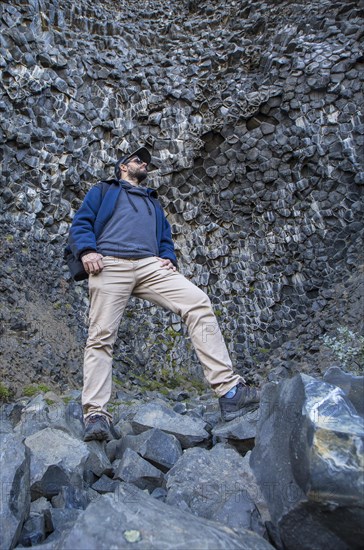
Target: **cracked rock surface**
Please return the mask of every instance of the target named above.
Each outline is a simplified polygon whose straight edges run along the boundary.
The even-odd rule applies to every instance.
[[[263,386],[261,404],[254,417],[255,437],[245,428],[251,413],[225,424],[219,417],[217,399],[209,392],[196,398],[178,394],[167,397],[161,393],[135,398],[131,406],[126,396],[114,411],[115,438],[107,443],[98,441],[82,442],[83,429],[75,431],[76,410],[81,411],[80,395],[70,393],[59,396],[58,402],[42,404],[43,395],[18,400],[0,407],[1,451],[0,483],[2,488],[0,514],[1,550],[25,547],[54,550],[69,548],[127,548],[131,544],[148,549],[214,550],[221,548],[295,550],[298,546],[307,550],[329,547],[345,550],[362,548],[363,501],[362,500],[363,418],[350,400],[357,397],[353,389],[363,384],[363,378],[330,369],[325,375],[326,379],[334,375],[338,385],[302,374],[279,383],[273,381]],[[150,408],[161,417],[171,410],[176,434],[183,433],[187,419],[198,419],[207,429],[204,440],[190,439],[188,448],[183,451],[177,437],[170,434],[170,425],[147,429],[139,434],[140,419]],[[39,417],[18,414],[30,409]],[[178,413],[173,410],[177,403],[185,408]],[[213,410],[216,421],[214,427],[211,421]],[[32,435],[22,436],[23,428]]]
[[[186,2],[94,2],[16,1],[1,4],[0,93],[2,163],[0,212],[2,233],[0,292],[1,348],[6,385],[16,393],[29,381],[46,381],[62,389],[81,383],[80,366],[87,327],[87,283],[73,285],[61,258],[70,223],[87,190],[100,178],[111,177],[116,156],[144,142],[153,153],[149,184],[158,191],[173,229],[181,271],[207,292],[211,298],[236,368],[251,381],[285,378],[304,368],[307,373],[320,374],[334,359],[319,337],[335,333],[342,324],[359,332],[362,322],[362,188],[364,182],[362,106],[363,64],[362,38],[363,8],[360,2],[318,1],[301,2],[240,0],[234,3]],[[201,370],[179,318],[145,302],[131,301],[120,329],[115,356],[116,377],[123,381],[131,373],[157,381],[160,364],[166,369],[163,382],[177,374],[190,379],[202,379]]]

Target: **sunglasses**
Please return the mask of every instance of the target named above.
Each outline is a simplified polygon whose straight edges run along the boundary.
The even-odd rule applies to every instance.
[[[124,163],[124,164],[128,164],[132,162],[134,162],[138,164],[139,165],[146,164],[146,163],[137,157],[132,159],[131,159]]]

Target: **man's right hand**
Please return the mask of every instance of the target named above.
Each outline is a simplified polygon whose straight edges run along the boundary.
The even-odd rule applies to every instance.
[[[91,275],[96,275],[101,272],[104,266],[102,259],[104,257],[100,254],[95,252],[90,252],[92,253],[85,254],[81,259],[86,272]]]

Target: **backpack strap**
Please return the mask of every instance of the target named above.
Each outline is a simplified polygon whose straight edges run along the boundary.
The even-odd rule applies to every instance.
[[[109,189],[111,184],[117,182],[117,180],[111,179],[109,180],[101,180],[97,182],[97,186],[101,189],[101,201],[100,206],[106,194]]]
[[[102,202],[106,194],[109,189],[110,185],[109,182],[103,181],[100,183],[102,184],[101,189],[101,200]]]

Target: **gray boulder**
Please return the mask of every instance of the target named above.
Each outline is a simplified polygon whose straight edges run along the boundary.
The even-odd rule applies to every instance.
[[[14,432],[26,437],[35,433],[45,428],[49,425],[48,410],[48,406],[42,394],[39,394],[30,400],[22,409],[20,420],[14,429]]]
[[[127,448],[122,458],[118,463],[115,469],[114,479],[124,481],[135,484],[138,488],[152,490],[156,487],[162,485],[164,478],[163,473],[147,461],[142,458],[134,451]]]
[[[261,411],[257,429],[256,445],[251,455],[251,464],[262,491],[266,498],[272,518],[273,530],[278,534],[285,549],[307,549],[329,547],[337,549],[358,548],[362,545],[362,528],[364,517],[362,464],[364,459],[363,450],[364,431],[362,418],[357,415],[353,406],[341,389],[305,375],[298,375],[278,385],[271,383],[264,387],[260,407]]]
[[[87,490],[83,488],[79,487],[69,486],[63,486],[58,494],[51,499],[52,504],[53,508],[68,509],[86,509],[90,502],[91,498]]]
[[[11,420],[11,411],[10,406],[4,405],[0,407],[0,419],[1,417],[0,426],[0,434],[5,434],[13,432],[13,424]]]
[[[84,466],[89,456],[90,452],[86,444],[76,439],[64,431],[52,428],[46,428],[30,436],[25,439],[25,445],[30,449],[30,487],[33,500],[42,496],[49,498],[56,495],[60,490],[62,486],[72,485],[81,487],[82,485]]]
[[[92,489],[102,494],[115,491],[119,484],[119,481],[110,479],[107,475],[103,475],[92,485]]]
[[[20,544],[27,547],[42,543],[46,537],[45,526],[45,519],[43,514],[30,514],[29,518],[24,523],[20,538]]]
[[[30,490],[29,492],[30,466],[29,451],[24,445],[22,436],[11,434],[0,434],[0,483],[1,495],[0,518],[0,529],[1,533],[0,542],[0,546],[1,550],[7,550],[12,548],[16,545],[20,535],[23,523],[28,515],[30,507]]]
[[[63,546],[63,540],[71,530],[75,523],[82,513],[81,509],[74,509],[51,508],[45,512],[45,520],[46,530],[49,535],[48,535],[46,540],[39,548],[46,550],[61,550],[67,548]]]
[[[191,514],[167,505],[131,485],[122,483],[116,495],[103,495],[96,503],[92,503],[76,522],[73,528],[63,541],[63,548],[76,548],[80,550],[110,550],[110,548],[129,548],[133,542],[136,548],[148,550],[173,550],[177,548],[181,550],[201,549],[208,550],[228,550],[232,549],[247,550],[265,550],[272,549],[271,545],[262,538],[254,533],[244,530],[236,531],[217,523],[196,517]]]
[[[260,533],[265,532],[259,514],[252,497],[256,493],[256,488],[248,477],[243,459],[236,450],[227,445],[218,444],[209,451],[201,448],[187,449],[176,464],[166,475],[168,493],[166,499],[166,503],[191,512],[196,515],[206,518],[223,520],[229,527],[242,527],[246,529],[256,530]],[[244,515],[241,509],[249,509],[252,513]],[[249,492],[253,487],[253,495]],[[237,520],[239,513],[241,517]]]
[[[182,454],[182,448],[180,443],[174,435],[168,434],[158,429],[152,429],[135,436],[130,435],[123,438],[115,458],[120,458],[128,447],[163,471],[167,471],[175,464]]]
[[[211,519],[225,525],[238,530],[243,529],[248,529],[264,536],[265,530],[262,523],[259,511],[252,498],[246,490],[242,490],[230,495],[211,515]]]
[[[139,407],[131,422],[134,430],[137,434],[152,428],[156,428],[173,435],[179,440],[183,448],[189,448],[199,443],[207,441],[209,437],[209,433],[205,430],[206,424],[203,420],[181,415],[175,412],[167,406],[157,403],[148,403]]]
[[[105,452],[105,448],[97,441],[91,441],[87,443],[87,445],[89,451],[89,455],[85,463],[85,469],[90,471],[98,477],[100,477],[104,474],[109,475],[112,473],[112,466],[110,461],[108,457]]]
[[[364,415],[364,376],[355,376],[349,373],[346,373],[338,367],[332,367],[324,374],[324,381],[330,384],[340,387],[345,393],[355,408],[358,414]]]
[[[40,431],[45,428],[50,427],[67,431],[74,437],[81,439],[83,434],[83,421],[82,408],[79,403],[72,401],[66,405],[61,400],[49,405],[44,395],[40,394],[29,400],[27,404],[22,408],[19,420],[14,429],[15,432],[23,435],[26,437]]]
[[[250,442],[251,449],[254,445],[254,440],[256,433],[256,427],[259,415],[259,408],[258,410],[252,411],[230,422],[217,424],[212,430],[213,442],[230,442],[231,444],[238,445],[238,442],[243,442],[248,447]],[[243,443],[240,450],[243,450]]]

